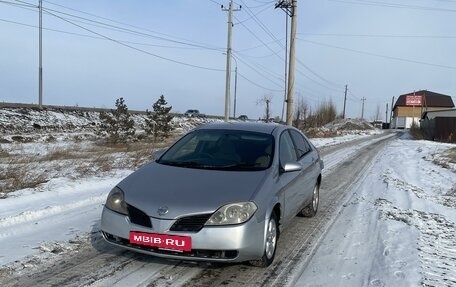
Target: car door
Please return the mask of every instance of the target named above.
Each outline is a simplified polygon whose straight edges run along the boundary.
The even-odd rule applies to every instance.
[[[298,160],[302,166],[300,173],[302,185],[300,188],[299,194],[297,200],[300,206],[298,209],[298,211],[304,207],[312,198],[312,193],[318,177],[318,154],[312,149],[310,145],[301,133],[295,130],[290,130],[291,137],[292,137],[298,158]]]
[[[284,203],[283,213],[285,226],[298,212],[301,204],[300,194],[302,193],[301,188],[303,184],[301,173],[300,171],[284,172],[283,170],[284,164],[292,162],[297,163],[297,159],[296,149],[288,129],[281,134],[279,142],[279,160],[281,168],[280,177],[280,184],[282,187],[282,191]]]

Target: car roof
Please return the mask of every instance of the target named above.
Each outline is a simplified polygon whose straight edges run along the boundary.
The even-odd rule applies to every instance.
[[[247,122],[215,122],[200,126],[195,130],[210,129],[236,130],[257,132],[271,134],[277,129],[283,129],[287,127],[283,125],[274,123],[251,122],[245,123]]]

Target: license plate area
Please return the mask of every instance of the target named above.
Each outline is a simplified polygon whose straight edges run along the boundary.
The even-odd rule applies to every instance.
[[[154,247],[162,249],[177,251],[183,252],[184,251],[191,251],[191,237],[152,233],[141,232],[135,231],[130,231],[130,243],[138,245]]]

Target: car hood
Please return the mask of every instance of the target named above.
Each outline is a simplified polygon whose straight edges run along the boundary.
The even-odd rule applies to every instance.
[[[159,164],[154,162],[147,165],[130,175],[118,184],[125,194],[125,202],[141,210],[151,217],[166,219],[173,219],[185,215],[207,213],[212,213],[225,204],[250,200],[255,191],[260,187],[267,175],[268,171],[227,171],[209,170],[177,167]],[[169,212],[161,217],[158,213],[158,209],[165,206]]]

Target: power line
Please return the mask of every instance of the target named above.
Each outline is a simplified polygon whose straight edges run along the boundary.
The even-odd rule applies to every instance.
[[[71,19],[71,21],[82,23],[93,26],[100,27],[106,29],[129,34],[157,39],[174,43],[184,45],[195,47],[203,49],[213,50],[217,50],[222,51],[223,49],[219,47],[214,47],[209,45],[196,42],[188,40],[187,42],[180,41],[162,37],[126,28],[87,18],[49,8],[44,8],[49,12],[53,12],[72,17],[80,20]],[[85,14],[112,22],[120,24],[126,26],[151,32],[157,34],[165,35],[169,37],[178,38],[178,37],[171,36],[144,28],[128,24],[111,19],[103,17],[90,13],[75,9],[65,6],[53,3],[49,1],[45,1],[45,2],[68,9],[74,11]],[[36,8],[36,6],[30,3],[18,0],[15,1],[29,5],[29,7],[33,7]],[[89,21],[90,23],[79,21],[82,20]]]
[[[441,39],[439,38],[446,39],[452,39],[456,38],[456,36],[436,35],[404,35],[382,34],[346,34],[324,33],[298,33],[298,35],[314,36],[341,37],[350,37],[371,38],[424,38]]]
[[[243,63],[258,74],[270,82],[277,86],[282,88],[282,86],[281,84],[277,84],[274,80],[268,77],[258,70],[244,60],[243,61],[242,57],[236,57],[239,61]],[[269,71],[262,66],[260,67],[266,72],[275,77],[279,78],[281,81],[281,76],[277,77],[277,75]],[[259,65],[258,63],[257,65]]]
[[[44,1],[44,2],[63,8],[76,12],[91,16],[100,19],[106,20],[110,22],[122,25],[128,27],[137,29],[155,34],[164,36],[184,41],[190,43],[197,44],[206,47],[210,47],[211,45],[204,43],[199,42],[176,36],[156,31],[146,28],[130,24],[109,18],[100,16],[95,14],[80,10],[76,9],[49,1]],[[217,47],[212,47],[216,49],[222,49]],[[212,1],[216,3],[218,2]]]
[[[100,27],[107,29],[136,35],[148,37],[161,40],[178,44],[207,49],[212,50],[217,50],[222,51],[222,48],[215,48],[207,46],[180,41],[170,39],[159,36],[152,35],[148,33],[145,33],[126,28],[121,27],[98,21],[79,16],[67,13],[52,9],[46,8],[44,9],[48,12],[52,12],[80,19],[91,22],[96,24],[103,25]],[[83,24],[95,25],[90,23],[85,23]],[[67,19],[68,18],[60,17],[63,19]],[[78,21],[76,20],[70,20],[73,21]]]
[[[43,9],[46,13],[53,16],[82,29],[89,32],[97,35],[111,41],[123,46],[140,52],[160,59],[178,64],[187,66],[200,69],[215,71],[225,71],[224,69],[220,69],[207,67],[191,64],[161,56],[141,49],[121,42],[117,40],[104,35],[77,24],[69,20],[57,15],[50,12],[45,9]]]
[[[355,2],[357,1],[335,0],[327,0],[333,2],[338,2],[342,3],[359,5],[374,6],[382,7],[395,8],[408,9],[417,10],[421,10],[439,12],[456,12],[456,10],[454,9],[450,9],[440,8],[421,6],[411,5],[390,3],[374,1],[365,1],[367,0]]]
[[[429,63],[421,61],[414,60],[397,57],[390,56],[372,53],[370,52],[363,51],[347,48],[337,46],[328,44],[321,43],[313,41],[300,39],[298,37],[298,41],[299,40],[310,43],[316,45],[332,48],[348,51],[361,54],[377,57],[385,58],[393,60],[418,64],[437,67],[449,69],[456,69],[456,67],[455,66],[451,66],[439,64]]]
[[[119,42],[143,46],[148,46],[161,48],[178,49],[202,49],[204,48],[190,47],[181,47],[177,46],[159,45],[155,44],[140,42],[129,41],[123,40],[118,40]],[[92,36],[92,35],[78,33],[55,29],[42,27],[43,30],[55,32],[65,34],[82,37],[107,41],[109,41],[109,40],[103,37]],[[19,22],[0,18],[0,21],[13,24],[37,29],[39,28],[38,26]]]
[[[0,0],[0,3],[8,4],[13,6],[22,7],[28,7],[37,8],[37,6],[36,5],[21,3],[12,3],[14,2]]]
[[[251,16],[237,23],[234,23],[234,25],[235,25],[246,22],[252,19],[253,17],[258,15],[267,10],[270,7],[265,7],[265,8],[261,10],[254,15],[249,15]]]
[[[242,74],[238,71],[238,75],[246,80],[252,84],[256,86],[264,89],[267,90],[274,92],[283,92],[282,90],[278,90],[267,88],[249,79]]]

